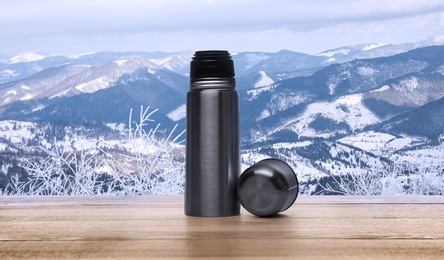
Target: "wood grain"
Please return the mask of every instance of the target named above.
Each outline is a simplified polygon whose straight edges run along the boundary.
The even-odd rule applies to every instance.
[[[444,197],[382,197],[300,196],[292,207],[276,218],[258,218],[245,211],[241,216],[220,218],[206,218],[186,217],[183,213],[183,197],[8,197],[0,197],[0,258],[56,259],[77,258],[111,258],[130,259],[202,257],[244,258],[339,259],[444,259]]]

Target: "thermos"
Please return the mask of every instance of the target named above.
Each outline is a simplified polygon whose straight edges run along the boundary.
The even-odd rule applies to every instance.
[[[235,77],[233,61],[228,51],[197,51],[191,61],[190,74],[190,89],[187,94],[186,113],[186,163],[185,186],[185,214],[190,216],[209,217],[236,216],[241,214],[240,203],[237,196],[237,182],[240,175],[240,145],[239,122],[239,97],[235,87]]]
[[[257,216],[264,217],[273,216],[289,208],[295,201],[299,192],[297,176],[290,166],[281,160],[272,158],[263,160],[250,167],[241,175],[240,170],[239,100],[238,93],[235,88],[235,79],[234,66],[230,54],[226,51],[197,51],[191,61],[190,74],[190,89],[187,94],[186,149],[185,200],[185,214],[190,216],[207,217],[217,217],[241,215],[241,202],[247,211]]]

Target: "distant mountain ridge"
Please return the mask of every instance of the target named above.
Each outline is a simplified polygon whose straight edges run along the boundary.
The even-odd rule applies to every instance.
[[[47,69],[22,80],[12,82],[0,85],[0,96],[4,98],[0,101],[0,105],[6,105],[15,101],[43,98],[52,98],[60,96],[70,96],[85,93],[91,93],[111,86],[123,75],[132,73],[142,68],[149,71],[153,74],[157,74],[167,82],[172,78],[176,77],[174,73],[138,56],[134,56],[126,59],[122,59],[97,65],[73,64],[64,65],[57,67]],[[175,88],[180,87],[175,84],[171,85]],[[163,74],[171,74],[168,76]]]
[[[342,63],[356,59],[371,58],[390,56],[411,50],[417,48],[444,44],[444,35],[435,37],[419,42],[393,45],[384,43],[373,43],[341,47],[325,51],[315,55],[311,55],[283,50],[277,53],[261,52],[242,52],[232,56],[236,64],[236,75],[241,76],[254,72],[261,68],[268,73],[275,72],[287,72],[312,68],[322,66],[326,66],[333,63]],[[12,57],[2,57],[0,60],[0,84],[24,78],[48,68],[69,64],[82,64],[95,65],[109,62],[133,56],[138,56],[146,59],[162,67],[186,76],[189,71],[189,62],[193,54],[193,51],[167,52],[149,52],[137,51],[119,52],[105,51],[103,52],[88,53],[77,55],[66,56],[58,55],[46,55],[30,52],[22,53]],[[296,58],[289,58],[293,56]],[[258,67],[252,68],[257,65]]]
[[[325,56],[330,58],[328,62],[340,62],[338,63],[349,61],[356,59],[369,59],[374,58],[391,56],[405,52],[415,49],[423,47],[444,45],[444,35],[439,35],[441,36],[432,37],[419,42],[413,43],[394,44],[382,43],[371,43],[363,44],[352,46],[347,46],[329,50],[319,53],[318,56]]]
[[[163,52],[101,52],[77,55],[67,57],[59,55],[44,56],[39,54],[27,54],[30,55],[41,56],[44,58],[33,60],[32,58],[29,62],[23,61],[10,63],[10,59],[14,60],[16,58],[20,60],[18,57],[14,57],[7,59],[0,60],[0,84],[3,83],[24,79],[38,72],[40,72],[46,69],[67,65],[74,65],[79,64],[97,66],[116,61],[128,59],[134,57],[144,58],[147,62],[151,62],[162,68],[174,71],[180,74],[184,74],[188,72],[189,60],[191,59],[192,53],[188,51],[184,51],[182,52],[171,53]]]
[[[353,60],[340,63],[331,62],[331,58],[347,60],[362,54],[394,48],[391,44],[368,44],[327,51],[315,56],[283,50],[277,53],[251,52],[233,54],[237,76],[237,87],[241,96],[243,131],[242,135],[245,143],[272,142],[282,139],[321,137],[325,138],[353,133],[375,125],[381,126],[380,130],[396,129],[383,126],[383,122],[403,113],[417,109],[444,96],[444,45],[419,48],[391,56]],[[43,70],[24,78],[0,84],[0,119],[12,119],[38,121],[65,120],[76,122],[91,121],[105,123],[126,123],[129,109],[143,105],[158,108],[157,116],[159,121],[169,126],[179,123],[184,129],[184,114],[185,94],[189,88],[187,72],[192,52],[173,53],[157,52],[152,53],[138,52],[119,53],[115,52],[102,52],[70,57],[53,56],[47,57],[33,56],[35,61],[1,64],[11,70],[18,65],[28,68],[38,65],[60,64]]]

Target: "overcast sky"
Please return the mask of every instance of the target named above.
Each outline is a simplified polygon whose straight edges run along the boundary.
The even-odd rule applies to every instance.
[[[373,42],[392,43],[416,42],[431,37],[444,34],[444,0],[438,0],[248,0],[62,0],[0,0],[0,54],[9,55],[31,51],[46,54],[59,54],[68,55],[99,51],[170,51],[208,49],[226,49],[233,52],[244,51],[276,51],[285,49],[312,54],[342,46]]]

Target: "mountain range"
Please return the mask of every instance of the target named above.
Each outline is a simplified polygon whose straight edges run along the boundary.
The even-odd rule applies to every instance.
[[[444,93],[444,46],[434,46],[421,48],[393,56],[369,59],[365,59],[330,65],[319,70],[310,76],[296,77],[279,81],[269,86],[245,91],[243,106],[244,113],[243,122],[248,122],[247,128],[250,132],[243,135],[251,137],[249,143],[269,141],[278,142],[276,135],[288,140],[290,136],[305,137],[329,137],[339,134],[347,134],[362,130],[367,127],[379,124],[397,115],[420,108],[443,97]],[[439,136],[442,132],[427,136],[434,139]],[[439,110],[428,110],[432,114],[439,113]],[[257,120],[246,120],[253,117]]]
[[[419,159],[427,148],[441,144],[444,138],[444,35],[420,42],[395,45],[374,43],[336,48],[313,55],[284,50],[275,53],[267,52],[250,52],[232,53],[236,72],[236,86],[240,96],[243,163],[250,164],[267,157],[278,157],[290,162],[302,176],[302,181],[307,183],[328,173],[341,174],[341,169],[354,167],[361,168],[380,162],[389,162],[399,157],[409,160]],[[46,55],[27,53],[0,59],[0,118],[8,127],[20,121],[33,122],[33,125],[21,124],[31,132],[37,132],[40,123],[46,130],[38,138],[29,136],[32,141],[22,142],[35,145],[44,135],[48,140],[53,132],[57,138],[63,138],[66,125],[88,127],[101,134],[116,134],[104,128],[123,124],[128,127],[131,110],[133,121],[141,108],[158,109],[151,117],[162,129],[185,129],[185,98],[189,83],[189,65],[193,51],[173,52],[98,52],[67,57],[59,55]],[[17,138],[9,138],[5,135],[0,137],[5,143],[0,146],[0,151],[13,143]],[[81,130],[86,134],[92,131]]]
[[[244,120],[251,131],[263,130],[262,138],[290,129],[298,135],[313,135],[333,133],[348,130],[355,131],[390,118],[408,110],[417,108],[443,96],[442,84],[443,76],[441,47],[418,48],[398,55],[361,59],[353,58],[378,54],[398,53],[402,48],[408,49],[421,44],[396,46],[381,44],[368,44],[359,46],[345,47],[323,52],[316,56],[288,51],[282,51],[275,53],[255,52],[239,53],[233,56],[236,66],[238,89],[242,95],[243,117],[257,120]],[[182,107],[188,83],[187,74],[191,52],[171,53],[157,52],[153,53],[133,52],[124,53],[104,52],[70,57],[33,55],[29,58],[12,57],[0,66],[11,75],[16,75],[16,79],[0,84],[1,118],[27,120],[60,120],[69,115],[72,122],[90,121],[107,122],[114,121],[121,122],[127,118],[126,109],[143,105],[159,108],[161,122],[169,124],[184,118],[176,115],[172,121],[167,115]],[[310,125],[315,127],[320,124],[322,134],[318,132],[309,133],[313,128],[296,129],[295,125]],[[94,109],[95,113],[88,113],[84,111],[95,106],[102,109]],[[331,64],[333,59],[354,60]],[[47,68],[34,73],[31,68],[37,69]],[[20,79],[26,72],[32,75]],[[321,108],[324,113],[316,113]],[[363,113],[368,116],[358,118]]]
[[[436,100],[442,97],[442,58],[440,46],[421,48],[416,47],[444,43],[444,37],[440,36],[418,43],[394,45],[372,43],[338,48],[311,55],[284,50],[276,53],[258,52],[244,52],[233,55],[237,78],[237,87],[241,95],[242,116],[246,126],[243,135],[248,143],[253,143],[288,130],[299,136],[326,136],[338,133],[354,132],[370,125],[377,124],[394,116]],[[49,56],[27,53],[1,60],[0,67],[0,119],[37,120],[68,120],[74,122],[93,121],[105,123],[110,122],[126,122],[129,109],[143,105],[158,108],[157,120],[169,126],[177,123],[184,128],[184,114],[185,94],[188,88],[188,74],[192,51],[174,53],[156,52],[100,52],[67,57],[54,55]],[[86,113],[89,109],[95,113]]]

